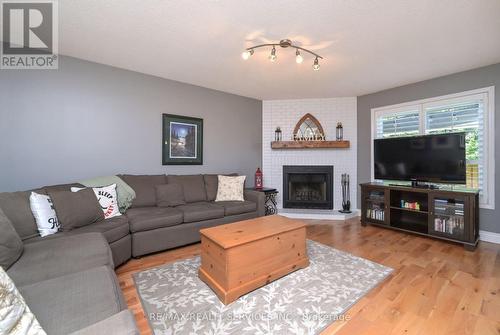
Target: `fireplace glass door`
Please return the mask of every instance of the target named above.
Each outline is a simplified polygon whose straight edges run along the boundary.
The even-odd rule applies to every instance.
[[[317,202],[322,202],[326,201],[326,176],[322,174],[291,174],[288,183],[289,183],[288,188],[289,192],[288,197],[290,201]]]
[[[304,208],[329,209],[333,208],[332,180],[333,174],[333,166],[284,166],[284,208]]]

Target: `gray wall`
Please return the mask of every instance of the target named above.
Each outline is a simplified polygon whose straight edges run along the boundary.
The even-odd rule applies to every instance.
[[[137,73],[68,57],[61,57],[58,70],[4,70],[0,72],[0,191],[22,190],[43,185],[69,182],[91,177],[121,173],[150,174],[164,173],[171,174],[214,173],[236,172],[247,175],[248,182],[253,184],[253,175],[257,167],[261,165],[261,147],[262,105],[261,101]],[[162,112],[204,118],[204,164],[196,166],[162,166]]]
[[[361,183],[370,181],[371,151],[370,143],[371,139],[371,109],[378,107],[460,92],[495,85],[495,155],[496,167],[495,172],[496,176],[495,185],[495,210],[480,209],[480,230],[500,233],[500,185],[498,181],[500,177],[500,135],[498,131],[500,123],[500,64],[493,65],[412,84],[375,93],[358,97],[358,122],[358,182]],[[358,196],[358,204],[361,201]]]

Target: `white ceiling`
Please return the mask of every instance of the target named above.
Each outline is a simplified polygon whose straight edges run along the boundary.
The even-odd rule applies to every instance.
[[[259,0],[59,0],[60,53],[96,62],[250,97],[269,99],[356,96],[460,71],[500,62],[500,0]],[[312,58],[306,56],[303,64],[299,65],[294,62],[294,50],[278,48],[278,62],[272,63],[267,60],[269,50],[259,50],[246,62],[239,56],[245,47],[270,41],[278,41],[283,38],[288,38],[325,56],[319,72],[312,71]]]

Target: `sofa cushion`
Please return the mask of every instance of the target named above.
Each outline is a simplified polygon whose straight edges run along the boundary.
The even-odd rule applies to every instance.
[[[119,216],[108,219],[82,227],[73,230],[68,233],[72,235],[75,234],[79,234],[93,232],[98,232],[103,234],[106,239],[110,244],[128,235],[129,233],[129,219],[124,215]]]
[[[100,221],[104,219],[104,214],[92,188],[86,188],[77,192],[63,191],[49,192],[49,195],[54,205],[61,228],[62,231],[69,231],[74,229],[80,227]]]
[[[176,208],[164,207],[145,207],[141,208],[132,208],[127,211],[126,214],[130,222],[130,232],[137,232],[149,230],[181,224],[183,221],[183,213]]]
[[[204,202],[197,202],[199,203],[194,203],[183,205],[176,207],[183,212],[184,216],[184,221],[185,223],[201,221],[220,218],[224,217],[224,207],[212,203]]]
[[[216,174],[207,174],[203,175],[208,201],[214,201],[216,198],[218,186],[218,175]],[[238,176],[238,174],[236,173],[233,173],[229,174],[223,174],[226,176]]]
[[[48,334],[59,335],[66,335],[78,330],[84,328],[118,313],[125,308],[123,304],[123,298],[114,273],[108,266],[102,266],[83,271],[19,287],[20,292],[44,329]]]
[[[22,257],[7,270],[8,274],[19,287],[25,285],[96,267],[106,265],[112,268],[114,266],[110,249],[108,243],[101,233],[86,233],[82,234],[69,235],[57,238],[45,239],[31,243],[25,243]]]
[[[180,205],[187,204],[184,198],[184,194],[182,185],[178,184],[165,184],[163,185],[157,185],[156,187],[157,207],[174,207]]]
[[[222,206],[224,207],[225,211],[225,216],[235,215],[240,214],[246,213],[253,212],[257,210],[257,205],[255,202],[247,201],[220,201],[222,202],[217,202],[217,205]]]
[[[30,203],[29,199],[31,191],[26,191],[22,192],[8,192],[0,193],[0,207],[11,222],[13,226],[22,240],[28,239],[39,235],[37,226],[30,207]],[[33,192],[41,194],[46,194],[43,189],[33,190]]]
[[[23,251],[23,243],[20,238],[10,221],[0,207],[0,266],[7,269],[15,262],[19,259]]]
[[[168,175],[167,178],[168,184],[178,184],[182,185],[184,194],[185,201],[188,203],[198,202],[207,200],[207,194],[205,189],[205,185],[203,175]]]
[[[136,194],[136,198],[133,200],[131,208],[137,207],[156,206],[156,190],[155,186],[167,183],[165,175],[119,175],[120,178],[131,187],[132,187]]]

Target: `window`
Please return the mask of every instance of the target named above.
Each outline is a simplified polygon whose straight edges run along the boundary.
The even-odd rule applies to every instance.
[[[466,132],[466,157],[467,187],[480,189],[480,204],[482,208],[494,209],[494,100],[494,87],[476,90],[446,96],[412,102],[398,105],[372,109],[372,139],[393,137],[410,136],[422,134],[435,134],[453,132]],[[373,145],[372,147],[372,162],[373,160]],[[372,167],[372,181],[373,179],[373,165]]]

